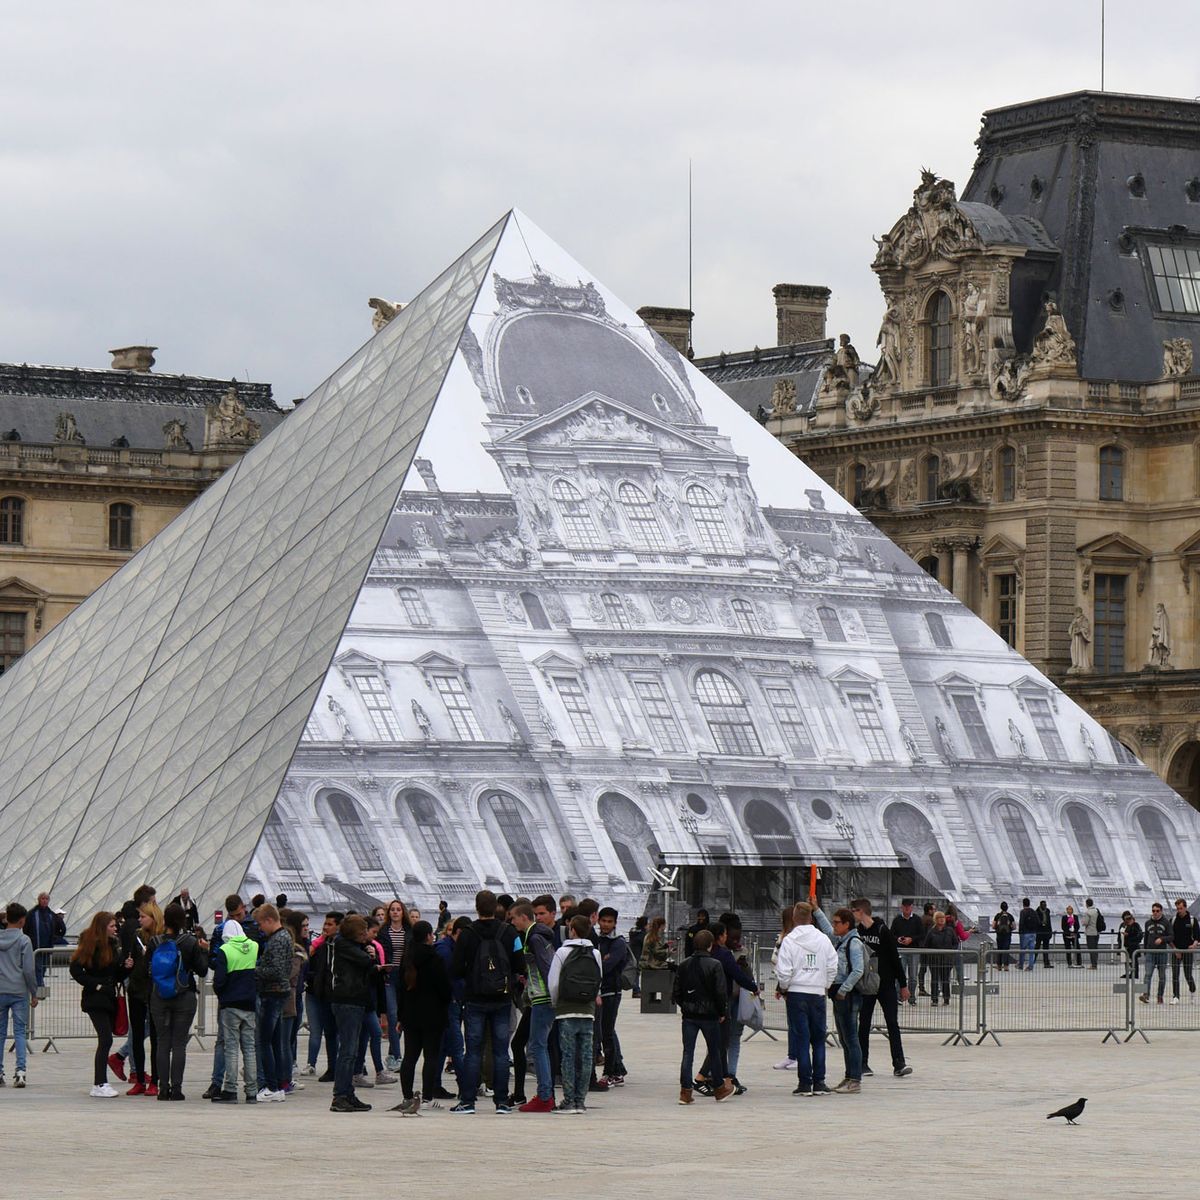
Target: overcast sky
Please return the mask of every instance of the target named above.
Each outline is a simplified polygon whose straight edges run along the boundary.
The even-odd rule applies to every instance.
[[[700,354],[775,342],[771,286],[783,280],[831,286],[831,333],[848,330],[866,356],[881,317],[870,242],[907,208],[922,165],[965,184],[983,109],[1099,84],[1099,0],[1007,1],[983,27],[984,8],[960,5],[650,0],[340,4],[274,0],[189,6],[123,0],[118,6],[63,1],[6,7],[0,58],[0,229],[0,360],[107,367],[107,348],[146,341],[159,347],[157,370],[270,381],[281,403],[309,392],[370,334],[368,296],[408,299],[514,204],[633,306],[687,302],[687,159],[695,160],[695,343]],[[1195,0],[1108,0],[1108,89],[1193,98],[1200,91]]]

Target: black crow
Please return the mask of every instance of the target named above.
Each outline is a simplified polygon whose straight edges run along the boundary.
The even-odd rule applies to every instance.
[[[1069,1125],[1075,1125],[1075,1119],[1081,1115],[1087,1102],[1087,1098],[1079,1098],[1077,1101],[1059,1110],[1048,1115],[1046,1119],[1052,1119],[1058,1117],[1064,1117]]]

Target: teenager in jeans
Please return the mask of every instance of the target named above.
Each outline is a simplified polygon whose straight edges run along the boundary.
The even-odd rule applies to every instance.
[[[5,914],[6,928],[0,931],[0,1087],[4,1083],[3,1054],[8,1035],[9,1014],[12,1016],[16,1055],[15,1088],[26,1087],[27,1056],[27,1029],[29,1006],[37,1006],[37,983],[32,942],[23,932],[27,911],[23,905],[13,902],[6,906]]]
[[[277,907],[264,903],[253,913],[262,935],[255,971],[257,1004],[258,1099],[263,1102],[284,1100],[282,1070],[284,1054],[282,1017],[284,1005],[289,992],[294,943],[291,931],[284,927]],[[231,1047],[226,1046],[227,1056]]]
[[[358,914],[350,914],[342,921],[338,935],[327,945],[332,1015],[337,1031],[337,1051],[331,1112],[346,1113],[370,1111],[371,1106],[360,1101],[354,1092],[354,1072],[365,1012],[377,1010],[382,979],[379,961],[366,945],[369,936],[366,918]]]
[[[537,1083],[536,1096],[519,1105],[520,1112],[551,1112],[554,1108],[554,1076],[549,1055],[549,1037],[554,1024],[555,1014],[550,999],[548,980],[556,949],[553,929],[554,917],[554,902],[550,896],[538,896],[532,904],[517,904],[512,911],[511,920],[522,937],[526,977],[525,994],[529,1004],[529,1054],[532,1059]]]
[[[828,1094],[830,1090],[826,1084],[826,1036],[827,1030],[826,995],[836,976],[838,959],[830,940],[813,925],[813,906],[804,901],[794,906],[792,928],[782,939],[777,950],[775,967],[777,996],[782,995],[786,1004],[789,1046],[794,1052],[798,1075],[798,1085],[793,1094],[803,1096]]]
[[[120,1094],[107,1083],[108,1056],[112,1047],[114,1022],[117,1010],[117,988],[133,966],[132,958],[121,959],[117,933],[117,921],[113,912],[101,911],[96,913],[80,938],[70,962],[70,976],[82,987],[80,1007],[88,1016],[97,1034],[97,1045],[94,1057],[94,1079],[90,1095],[95,1098],[111,1098]]]
[[[237,1103],[237,1073],[239,1052],[243,1061],[243,1077],[246,1103],[256,1103],[259,1095],[256,1036],[256,1008],[257,994],[255,970],[259,953],[259,946],[244,934],[238,921],[228,920],[224,923],[221,945],[212,952],[210,961],[213,971],[213,989],[218,999],[218,1021],[225,1047],[225,1071],[221,1090],[209,1098],[216,1103]]]
[[[683,1049],[680,1067],[680,1106],[694,1103],[692,1071],[697,1038],[703,1036],[713,1070],[712,1078],[722,1080],[712,1093],[718,1103],[734,1093],[734,1085],[727,1072],[721,1027],[729,1021],[729,994],[722,965],[710,955],[715,941],[711,929],[702,928],[693,933],[692,953],[679,967],[675,976],[672,999],[680,1011]]]
[[[158,1055],[159,1101],[183,1101],[182,1083],[186,1062],[186,1048],[197,1007],[197,991],[195,977],[207,974],[209,963],[209,942],[184,932],[186,913],[180,905],[170,903],[163,913],[165,931],[163,937],[154,939],[148,947],[153,973],[153,954],[162,943],[172,940],[177,945],[180,963],[178,970],[180,985],[173,996],[167,997],[161,994],[158,985],[152,981],[150,998],[151,1018],[158,1027]]]
[[[833,1002],[837,1032],[843,1048],[845,1077],[832,1091],[843,1094],[857,1094],[861,1091],[862,1059],[858,1031],[862,997],[856,988],[864,972],[865,959],[862,941],[855,928],[855,916],[849,908],[840,908],[834,911],[832,923],[817,907],[812,914],[818,926],[831,940],[838,954],[838,968],[829,994]]]
[[[555,954],[551,964],[548,985],[559,1043],[563,1089],[563,1101],[553,1112],[561,1114],[583,1114],[586,1110],[585,1102],[593,1063],[593,1030],[603,968],[600,954],[593,944],[590,915],[574,915],[567,926],[569,935]],[[569,958],[576,953],[591,953],[595,962],[595,998],[588,1000],[571,1000],[564,995],[560,986],[564,969]]]

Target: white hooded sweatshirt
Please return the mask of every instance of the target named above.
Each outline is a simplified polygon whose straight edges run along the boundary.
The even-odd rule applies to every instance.
[[[779,991],[824,995],[836,977],[838,963],[837,952],[830,940],[816,925],[796,925],[780,943],[775,971]]]

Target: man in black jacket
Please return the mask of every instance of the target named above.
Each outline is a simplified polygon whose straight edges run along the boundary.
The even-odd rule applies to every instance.
[[[1051,945],[1053,937],[1053,931],[1052,916],[1045,900],[1041,900],[1035,912],[1036,928],[1036,951],[1041,951],[1043,956],[1043,968],[1048,969],[1055,969],[1047,952]]]
[[[1172,944],[1174,948],[1172,959],[1172,1004],[1178,1004],[1180,992],[1179,979],[1181,965],[1190,993],[1194,995],[1196,991],[1193,966],[1193,962],[1197,946],[1200,942],[1200,926],[1190,913],[1185,900],[1181,898],[1175,901],[1176,914],[1172,926]]]
[[[898,949],[912,952],[901,956],[906,966],[907,983],[910,994],[907,1002],[911,1005],[915,1005],[920,955],[915,952],[923,944],[925,929],[922,917],[914,912],[914,900],[905,897],[901,904],[901,913],[894,917],[890,927]]]
[[[1135,919],[1131,911],[1125,910],[1122,914],[1122,921],[1118,935],[1121,946],[1125,952],[1126,958],[1126,970],[1120,978],[1124,979],[1129,978],[1131,972],[1134,979],[1138,979],[1138,970],[1139,960],[1136,956],[1136,952],[1142,944],[1143,934],[1142,928]]]
[[[680,1070],[680,1106],[693,1104],[693,1065],[697,1036],[703,1036],[711,1062],[720,1064],[721,1085],[714,1091],[715,1100],[721,1101],[734,1093],[734,1086],[725,1069],[725,1054],[720,1032],[721,1024],[728,1020],[729,1002],[723,969],[710,953],[714,940],[709,929],[700,928],[694,935],[691,954],[680,966],[675,975],[672,999],[681,1012],[683,1048]]]
[[[1018,918],[1018,932],[1020,951],[1018,958],[1018,970],[1032,971],[1036,962],[1036,949],[1038,926],[1037,917],[1031,905],[1030,898],[1022,898],[1022,905]]]
[[[702,908],[698,910],[696,922],[687,928],[684,946],[684,958],[689,957],[693,952],[695,935],[700,931],[709,927],[710,920],[708,910]]]
[[[333,1095],[330,1111],[342,1113],[370,1111],[371,1106],[360,1101],[355,1093],[353,1079],[363,1019],[366,1012],[377,1004],[382,977],[378,960],[365,944],[368,938],[367,922],[360,914],[351,914],[342,921],[338,935],[330,944],[328,954],[330,992],[338,1042]]]
[[[898,953],[894,936],[883,921],[873,916],[871,902],[861,896],[850,903],[860,938],[876,955],[880,980],[878,996],[863,995],[859,1018],[859,1039],[862,1056],[862,1072],[865,1077],[873,1074],[868,1065],[870,1032],[876,999],[883,1012],[889,1041],[894,1075],[902,1077],[912,1074],[912,1068],[906,1064],[898,1020],[898,1004],[909,1000],[910,994],[904,965]]]
[[[1161,903],[1153,903],[1151,916],[1145,924],[1143,932],[1143,946],[1145,950],[1146,979],[1144,992],[1139,995],[1139,1000],[1143,1003],[1149,1003],[1155,970],[1158,974],[1157,1003],[1163,1004],[1166,979],[1166,963],[1172,935],[1172,927],[1165,917]]]
[[[475,900],[477,920],[461,932],[454,948],[451,964],[451,977],[464,980],[464,1010],[466,1029],[466,1049],[459,1101],[450,1111],[455,1114],[473,1114],[481,1071],[485,1029],[490,1030],[493,1067],[493,1100],[497,1114],[507,1114],[514,1111],[509,1099],[509,1046],[512,1007],[516,978],[524,972],[520,938],[512,926],[497,919],[497,896],[489,890],[478,891]]]

